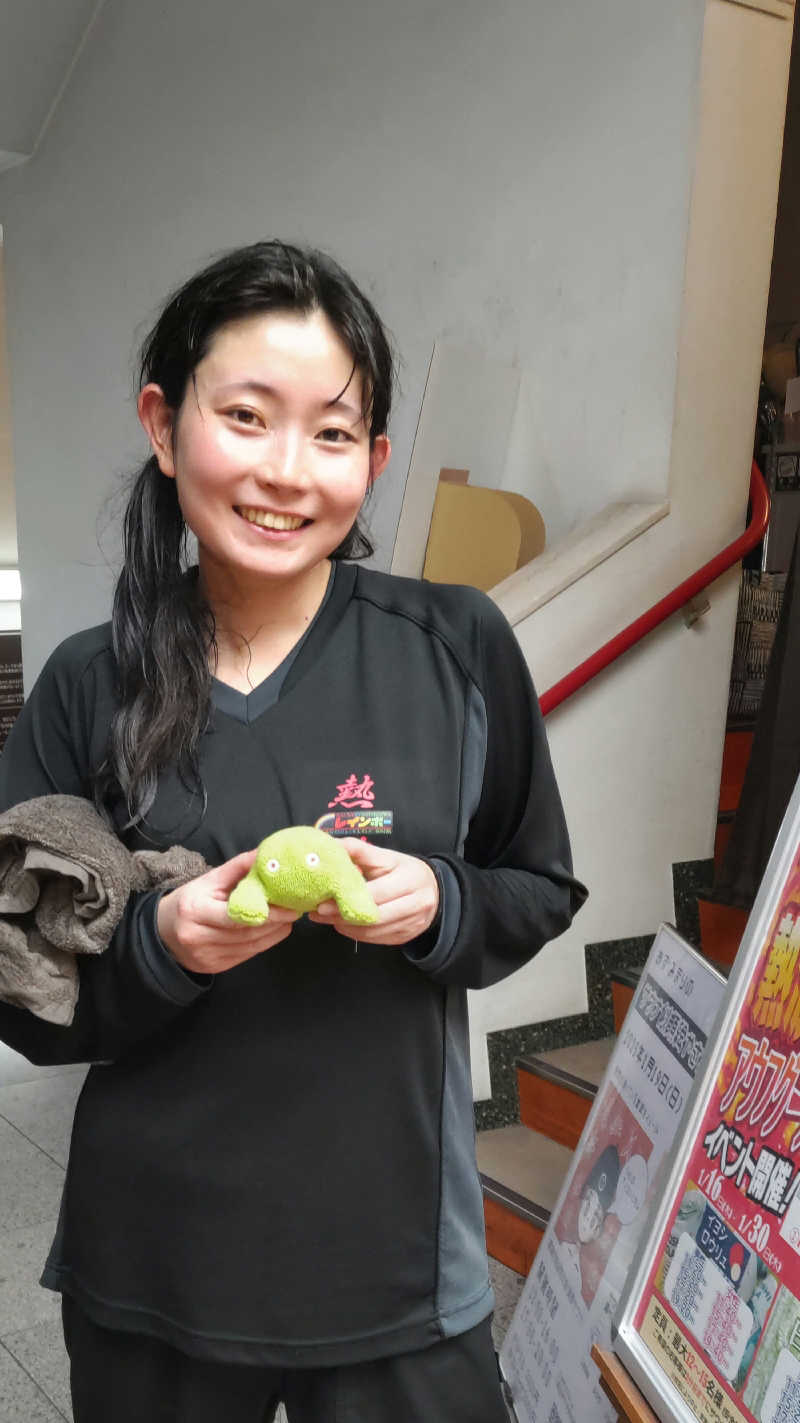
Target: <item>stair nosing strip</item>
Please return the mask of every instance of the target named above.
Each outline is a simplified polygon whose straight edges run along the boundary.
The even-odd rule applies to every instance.
[[[617,982],[627,987],[637,987],[641,977],[641,968],[624,968],[609,971],[609,978],[612,983]]]
[[[500,1204],[508,1207],[516,1214],[543,1231],[549,1222],[551,1213],[547,1208],[542,1206],[480,1171],[481,1184],[485,1195]]]
[[[542,1078],[555,1085],[565,1087],[584,1098],[593,1101],[597,1092],[597,1085],[566,1070],[534,1056],[529,1056],[517,1059],[516,1064],[517,1068]]]

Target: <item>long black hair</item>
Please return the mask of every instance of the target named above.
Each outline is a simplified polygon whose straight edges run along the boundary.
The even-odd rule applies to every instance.
[[[106,758],[95,776],[94,793],[97,806],[108,815],[113,802],[124,804],[128,827],[142,823],[154,802],[159,771],[170,764],[206,800],[197,764],[197,746],[209,720],[211,677],[208,656],[215,643],[214,617],[187,562],[187,530],[178,502],[176,481],[163,475],[154,456],[149,457],[135,478],[124,517],[124,564],[115,589],[112,619],[113,649],[117,667],[118,706],[111,725]],[[387,429],[395,371],[390,345],[377,311],[344,270],[325,253],[268,240],[228,252],[187,281],[170,298],[142,346],[138,373],[140,388],[151,382],[159,385],[172,412],[179,412],[196,367],[207,353],[215,333],[232,321],[267,312],[323,313],[349,351],[362,381],[364,413],[372,445]],[[331,558],[364,558],[374,551],[358,520]]]

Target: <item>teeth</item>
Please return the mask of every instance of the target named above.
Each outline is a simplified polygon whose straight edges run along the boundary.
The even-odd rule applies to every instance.
[[[304,520],[300,517],[278,514],[267,511],[248,508],[243,508],[239,511],[246,520],[257,525],[282,531],[295,530],[303,524]]]

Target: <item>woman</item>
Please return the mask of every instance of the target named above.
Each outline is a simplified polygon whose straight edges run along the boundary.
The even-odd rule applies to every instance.
[[[125,519],[125,557],[111,623],[66,639],[44,668],[0,760],[0,808],[55,791],[93,798],[130,849],[187,845],[215,868],[172,893],[135,895],[108,951],[82,963],[76,1020],[62,1029],[0,1004],[0,1035],[37,1062],[93,1061],[77,1110],[61,1217],[42,1283],[62,1292],[76,1423],[159,1418],[261,1423],[284,1397],[293,1423],[338,1419],[497,1423],[504,1418],[489,1330],[491,1307],[470,1097],[466,992],[509,975],[566,926],[586,893],[572,875],[568,841],[535,696],[517,644],[494,604],[476,591],[397,579],[344,561],[370,551],[356,521],[366,492],[388,463],[392,356],[372,305],[331,258],[271,242],[231,252],[192,279],[170,300],[144,346],[138,411],[153,450],[134,487]],[[257,841],[283,825],[319,823],[344,839],[379,905],[380,923],[359,929],[340,921],[331,902],[305,918],[277,908],[260,929],[230,921],[226,897],[252,864]],[[197,539],[197,567],[185,567],[186,529]]]

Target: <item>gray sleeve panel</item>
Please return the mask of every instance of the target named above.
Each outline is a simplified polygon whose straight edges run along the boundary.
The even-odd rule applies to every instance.
[[[470,824],[481,798],[488,737],[488,723],[485,703],[482,695],[474,683],[470,682],[467,694],[464,737],[461,762],[461,788],[456,847],[455,854],[462,856]],[[442,914],[439,932],[433,948],[421,959],[411,951],[406,956],[425,972],[437,971],[447,961],[459,930],[461,911],[461,892],[455,873],[445,862],[432,855],[430,862],[439,882]]]
[[[485,703],[481,691],[470,681],[467,695],[464,737],[461,761],[461,787],[458,828],[455,853],[461,857],[471,821],[475,814],[481,798],[488,739],[488,723]],[[438,971],[447,961],[458,933],[461,917],[461,891],[455,874],[448,864],[433,855],[430,860],[439,882],[442,914],[438,936],[432,949],[422,958],[409,951],[406,956],[424,972]]]
[[[445,1017],[445,1071],[441,1131],[442,1182],[438,1245],[437,1313],[444,1336],[454,1336],[472,1327],[490,1314],[495,1303],[488,1275],[482,1195],[475,1157],[474,1120],[470,1066],[466,991],[450,985],[446,990]]]
[[[439,887],[441,916],[439,931],[434,945],[429,951],[421,956],[414,951],[413,944],[405,949],[405,956],[418,967],[427,972],[437,969],[445,962],[455,941],[460,923],[461,899],[461,891],[453,870],[444,862],[432,857],[429,862],[435,873]]]
[[[478,808],[482,794],[488,742],[488,721],[486,705],[482,694],[476,685],[470,681],[468,688],[461,767],[461,793],[458,835],[455,853],[461,857],[472,820]]]
[[[142,898],[140,910],[137,921],[138,935],[134,948],[140,955],[159,990],[169,999],[177,1004],[186,1005],[190,1004],[212,985],[214,976],[186,971],[172,955],[161,939],[157,925],[158,903],[166,891],[157,891]]]

